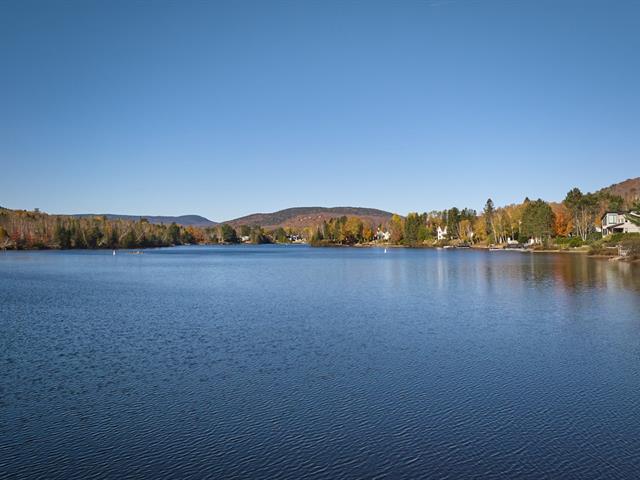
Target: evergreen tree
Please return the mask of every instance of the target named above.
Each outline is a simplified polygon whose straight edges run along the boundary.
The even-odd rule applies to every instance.
[[[278,243],[286,243],[288,242],[288,238],[285,230],[281,227],[280,227],[273,232],[273,236],[274,240]]]
[[[459,236],[458,225],[460,221],[460,213],[457,207],[453,207],[446,212],[446,224],[448,237],[452,239],[456,239],[460,237]]]
[[[169,240],[171,244],[178,245],[180,242],[180,228],[174,221],[169,227],[168,232]]]
[[[545,241],[553,234],[554,214],[549,204],[540,199],[533,201],[528,201],[524,208],[522,219],[521,233],[526,237],[535,239],[539,241]]]
[[[422,220],[421,216],[414,212],[408,214],[405,220],[404,225],[404,243],[408,245],[414,245],[418,243],[420,234],[420,228],[422,224]]]
[[[223,243],[238,243],[239,241],[237,234],[234,228],[227,224],[223,224],[220,228],[220,236]]]

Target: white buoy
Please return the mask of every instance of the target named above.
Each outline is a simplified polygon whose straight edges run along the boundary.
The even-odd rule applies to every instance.
[[[387,249],[385,247],[384,252],[385,253],[387,253]]]
[[[116,251],[114,249],[112,255],[115,256],[116,255]]]

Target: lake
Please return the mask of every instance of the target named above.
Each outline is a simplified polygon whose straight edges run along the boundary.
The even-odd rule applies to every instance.
[[[161,478],[332,479],[350,478],[637,479],[640,471],[640,266],[572,255],[450,250],[335,248],[315,249],[304,246],[219,246],[146,250],[143,255],[97,251],[0,252],[0,478]]]

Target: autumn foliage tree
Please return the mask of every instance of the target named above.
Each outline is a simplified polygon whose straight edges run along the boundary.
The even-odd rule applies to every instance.
[[[389,228],[391,236],[390,239],[391,243],[398,244],[402,243],[404,236],[404,219],[400,216],[396,214],[391,217]]]
[[[554,203],[550,205],[554,214],[554,225],[553,227],[554,235],[564,237],[568,236],[572,233],[573,229],[572,215],[568,208],[564,204]]]

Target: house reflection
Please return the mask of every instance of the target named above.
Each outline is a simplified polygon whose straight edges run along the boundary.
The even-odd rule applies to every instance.
[[[585,288],[608,289],[628,289],[640,292],[640,265],[623,262],[614,262],[599,258],[592,258],[582,255],[567,255],[555,255],[552,264],[554,278],[557,285],[561,285],[568,289],[577,290]]]

